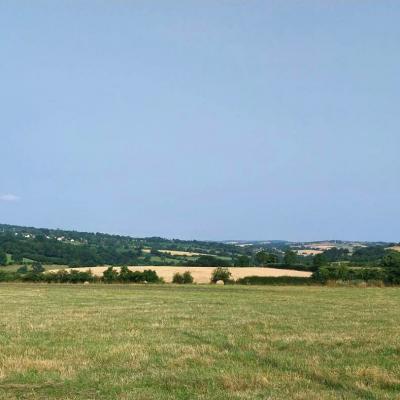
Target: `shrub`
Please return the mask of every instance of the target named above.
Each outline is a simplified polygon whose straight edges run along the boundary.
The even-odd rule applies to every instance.
[[[103,281],[107,283],[109,283],[114,282],[118,280],[118,271],[117,271],[111,266],[110,265],[103,273]]]
[[[173,275],[172,283],[179,284],[183,284],[184,282],[183,274],[182,274],[178,272]]]
[[[19,275],[17,273],[13,272],[1,271],[0,269],[0,282],[5,282],[14,281],[19,279]]]
[[[48,283],[82,283],[87,281],[91,282],[96,280],[96,278],[91,271],[85,271],[69,270],[71,271],[63,270],[59,270],[59,271],[51,273],[40,274],[41,280],[42,280]],[[35,278],[29,277],[29,272],[24,278],[24,280],[35,281]]]
[[[126,266],[122,266],[118,274],[118,271],[113,269],[113,267],[109,267],[103,274],[103,281],[107,283],[118,282],[126,283],[131,282],[138,283],[142,282],[155,283],[159,283],[163,281],[158,277],[156,272],[152,270],[136,271],[132,271]]]
[[[41,273],[45,271],[44,267],[40,263],[36,262],[32,264],[32,271],[37,274],[40,273]]]
[[[312,279],[305,277],[293,277],[287,276],[275,277],[253,276],[247,276],[249,277],[240,278],[235,282],[239,284],[256,285],[309,285],[313,283]]]
[[[40,272],[30,271],[29,272],[25,274],[20,276],[20,277],[23,281],[36,282],[40,282],[44,280],[44,274]]]
[[[131,272],[127,266],[122,266],[120,269],[118,277],[118,280],[122,282],[128,282],[131,280],[132,270]]]
[[[190,271],[185,271],[183,274],[179,273],[175,273],[172,280],[172,283],[181,284],[190,284],[194,281]]]
[[[154,270],[145,270],[141,273],[143,278],[142,281],[145,281],[149,283],[156,283],[161,282],[161,281],[157,274]],[[137,270],[136,272],[138,272]]]
[[[24,274],[28,272],[28,267],[25,265],[21,266],[17,269],[17,271],[16,272],[20,274]]]
[[[192,284],[194,281],[193,277],[190,272],[191,271],[185,271],[183,274],[184,283],[187,284]]]
[[[228,268],[224,267],[218,267],[212,272],[211,281],[212,283],[216,283],[218,280],[222,280],[225,283],[229,282],[231,277],[231,273]]]

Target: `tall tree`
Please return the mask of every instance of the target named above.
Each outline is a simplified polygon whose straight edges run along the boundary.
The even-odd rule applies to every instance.
[[[313,258],[313,271],[316,271],[321,267],[328,264],[328,262],[326,256],[322,253],[318,254],[316,254]]]
[[[296,263],[297,261],[297,254],[293,251],[289,249],[285,251],[284,258],[283,260],[284,264],[288,265],[292,265]]]
[[[0,265],[4,266],[5,265],[7,264],[7,256],[5,252],[4,251],[0,251]]]
[[[256,253],[254,259],[256,264],[260,266],[262,265],[266,265],[272,263],[277,263],[278,261],[278,256],[275,254],[266,252],[266,251],[263,250]]]

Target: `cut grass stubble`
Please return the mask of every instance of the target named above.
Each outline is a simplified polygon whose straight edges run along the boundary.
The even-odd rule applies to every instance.
[[[398,399],[400,391],[400,340],[398,336],[400,296],[400,289],[356,289],[313,287],[270,287],[142,285],[80,285],[0,284],[0,399],[7,399],[310,399]]]

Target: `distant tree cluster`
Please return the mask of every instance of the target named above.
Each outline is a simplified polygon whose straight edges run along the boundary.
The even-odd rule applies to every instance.
[[[216,267],[220,266],[221,267],[229,267],[230,263],[227,261],[223,259],[216,257],[208,255],[202,255],[192,262],[192,265],[197,266]]]
[[[254,257],[255,265],[258,266],[265,266],[269,264],[279,263],[279,259],[276,254],[272,253],[263,250],[258,252],[257,252]]]
[[[361,247],[355,250],[349,260],[354,264],[360,265],[371,264],[375,264],[380,262],[386,254],[386,250],[384,246],[370,246],[366,247]]]
[[[22,236],[15,236],[9,233],[2,233],[0,236],[0,262],[6,260],[3,253],[10,253],[15,263],[21,263],[24,259],[33,260],[37,262],[67,265],[72,266],[92,266],[106,264],[118,265],[129,264],[135,264],[139,255],[138,250],[134,249],[129,250],[109,244],[99,244],[97,245],[65,243],[56,239],[48,239],[44,240],[42,236],[38,236],[34,238],[26,238]]]
[[[381,281],[387,284],[400,285],[400,253],[391,251],[385,253],[381,261],[377,265],[376,267],[370,267],[356,268],[345,265],[332,266],[326,265],[320,266],[313,274],[313,279],[320,282],[325,283],[329,281],[353,281],[360,280],[368,282],[369,281]]]
[[[7,253],[10,257],[9,264],[28,263],[34,261],[46,264],[68,265],[74,267],[84,266],[111,265],[119,266],[126,265],[167,265],[192,264],[206,266],[229,265],[232,258],[246,251],[240,247],[223,243],[215,242],[172,240],[157,237],[143,238],[133,238],[128,236],[112,235],[100,233],[92,233],[23,227],[0,224],[0,265],[7,265]],[[167,254],[159,250],[178,250],[206,254],[199,257],[191,257],[187,258],[183,256]],[[145,254],[143,248],[150,249]]]

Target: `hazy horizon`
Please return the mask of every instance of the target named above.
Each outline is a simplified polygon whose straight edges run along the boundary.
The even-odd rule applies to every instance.
[[[281,240],[298,241],[335,240],[400,242],[400,194],[400,122],[397,114],[400,102],[399,1],[321,1],[149,2],[77,2],[41,0],[34,2],[3,1],[0,5],[1,92],[0,96],[2,153],[0,159],[0,223],[91,232],[115,233],[137,237],[156,236],[171,238],[207,240]]]

